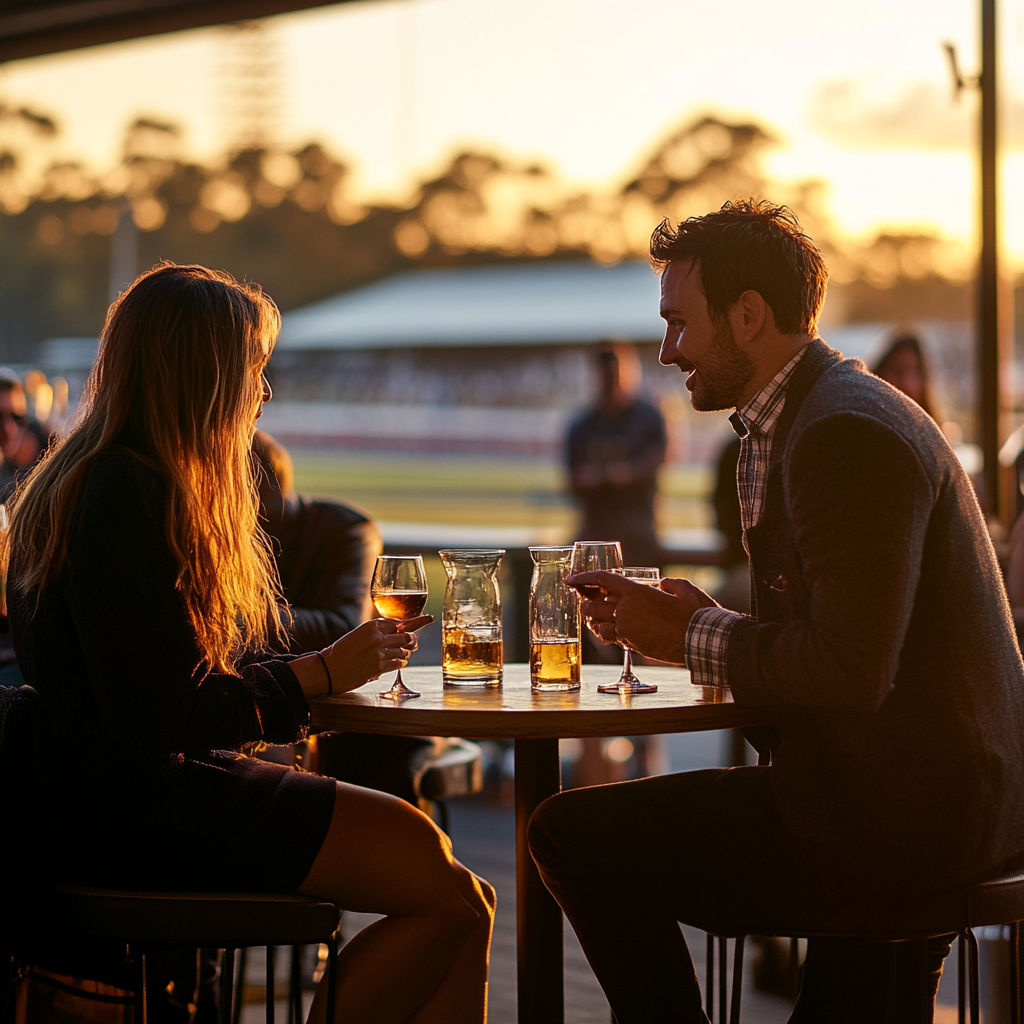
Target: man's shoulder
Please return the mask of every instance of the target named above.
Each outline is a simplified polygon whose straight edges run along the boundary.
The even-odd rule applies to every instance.
[[[809,426],[823,421],[844,420],[853,425],[859,421],[870,420],[914,443],[930,443],[940,440],[942,435],[935,423],[920,406],[894,387],[870,373],[860,359],[842,359],[825,368],[809,389],[796,416],[790,438],[791,443]]]

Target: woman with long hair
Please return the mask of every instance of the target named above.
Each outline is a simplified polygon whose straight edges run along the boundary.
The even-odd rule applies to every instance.
[[[922,346],[916,334],[902,333],[894,337],[872,368],[873,373],[912,399],[934,419],[938,420],[938,412],[932,392],[930,371]]]
[[[487,963],[494,904],[493,890],[454,859],[448,839],[420,811],[393,797],[236,754],[247,742],[293,743],[309,729],[308,697],[350,689],[406,663],[416,641],[410,632],[431,619],[368,621],[320,652],[293,658],[271,656],[268,641],[283,627],[271,552],[257,521],[256,483],[249,445],[270,389],[263,374],[280,326],[278,309],[258,288],[197,266],[164,264],[143,275],[111,306],[77,420],[9,501],[5,550],[10,622],[23,675],[47,700],[51,721],[47,802],[55,870],[62,879],[92,885],[172,890],[295,891],[331,900],[344,909],[385,915],[343,948],[338,961],[337,1021],[469,1024],[485,1020]],[[315,998],[311,1018],[324,1020],[326,993]]]

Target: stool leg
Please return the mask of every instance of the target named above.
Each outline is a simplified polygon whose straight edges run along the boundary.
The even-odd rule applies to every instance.
[[[971,1024],[980,1024],[979,960],[979,952],[977,939],[972,928],[967,928],[968,950],[970,1020]]]
[[[708,932],[706,939],[706,987],[705,991],[706,1005],[706,1014],[710,1022],[714,1020],[714,936]]]
[[[791,997],[795,1000],[798,995],[800,984],[799,937],[790,937],[789,962],[789,985]]]
[[[740,1024],[740,1010],[742,989],[745,936],[740,935],[735,938],[733,978],[729,1024]]]
[[[220,1024],[228,1024],[232,1016],[232,1009],[234,974],[234,957],[235,951],[231,949],[224,949],[222,959],[220,977],[221,990],[220,995]]]
[[[146,954],[141,954],[141,1016],[142,1024],[147,1024],[148,1018],[147,968]]]
[[[1020,977],[1020,921],[1010,923],[1009,961],[1010,995],[1010,1024],[1021,1024],[1020,1017],[1021,1006]]]
[[[338,949],[335,939],[332,935],[325,941],[328,948],[328,963],[326,979],[328,986],[326,1017],[327,1024],[335,1024],[336,977]]]
[[[958,1024],[966,1024],[966,991],[965,987],[966,963],[966,934],[962,932],[958,937]]]
[[[887,1001],[886,1016],[887,1024],[899,1024],[896,1020],[896,999],[898,942],[889,942],[887,953],[886,1003]]]
[[[291,948],[291,957],[289,1015],[289,1024],[303,1024],[302,1015],[302,989],[301,966],[302,947],[294,944]]]
[[[719,1021],[723,1024],[727,1021],[727,999],[728,995],[727,976],[727,937],[722,936],[718,937],[718,952],[719,976],[718,980],[719,994]]]
[[[231,1024],[240,1024],[240,1020],[241,1016],[245,993],[245,978],[247,966],[247,962],[248,948],[243,946],[238,952],[238,969],[237,994],[233,1004],[231,1020]]]
[[[266,1024],[274,1024],[275,1010],[275,946],[266,946]]]

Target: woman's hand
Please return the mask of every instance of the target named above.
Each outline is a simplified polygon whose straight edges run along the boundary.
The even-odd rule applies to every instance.
[[[353,689],[390,671],[404,667],[418,644],[413,631],[433,622],[433,616],[426,615],[406,620],[380,618],[367,621],[340,638],[322,652],[329,668],[334,693]]]

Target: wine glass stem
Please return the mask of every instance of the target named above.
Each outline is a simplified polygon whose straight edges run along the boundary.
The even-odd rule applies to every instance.
[[[623,647],[623,665],[621,677],[621,681],[628,681],[632,679],[633,674],[632,669],[631,652],[629,647]]]

